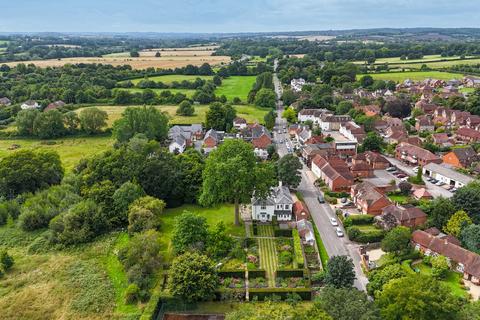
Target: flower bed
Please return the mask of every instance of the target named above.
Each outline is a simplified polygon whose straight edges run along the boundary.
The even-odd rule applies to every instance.
[[[276,246],[276,248],[278,255],[279,268],[293,268],[294,253],[293,248],[293,243],[292,239],[277,239],[275,240]]]
[[[312,270],[317,270],[321,267],[317,252],[316,252],[314,247],[310,245],[304,245],[304,249],[306,261],[307,263],[307,267]]]
[[[224,288],[236,289],[245,288],[245,280],[241,278],[237,277],[227,277],[225,278],[220,278],[220,286]]]
[[[259,268],[260,266],[260,261],[257,242],[253,243],[255,244],[250,244],[247,249],[246,259],[247,267],[250,270],[254,270]]]
[[[306,283],[305,279],[301,277],[295,277],[285,278],[277,277],[276,280],[276,287],[281,288],[301,288],[305,287]]]
[[[267,281],[266,279],[262,277],[258,277],[258,278],[249,279],[249,288],[266,288],[267,286]]]

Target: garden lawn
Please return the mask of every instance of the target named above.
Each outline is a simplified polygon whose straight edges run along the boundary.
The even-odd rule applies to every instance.
[[[274,236],[274,230],[272,225],[258,225],[258,237],[269,237],[267,238],[258,238],[259,247],[260,263],[261,268],[266,270],[266,276],[268,283],[268,287],[275,287],[275,272],[278,268],[278,258]]]
[[[177,106],[171,105],[163,105],[161,106],[154,106],[159,110],[167,113],[170,117],[170,124],[183,124],[204,123],[206,119],[206,113],[209,108],[209,105],[194,105],[195,110],[195,114],[189,117],[176,115]],[[264,123],[264,117],[271,109],[260,108],[253,105],[233,105],[237,112],[237,116],[244,118],[249,122],[253,122]],[[98,106],[98,108],[107,112],[108,116],[107,124],[110,128],[115,121],[121,118],[123,112],[128,106]],[[78,113],[85,108],[75,110]],[[130,106],[133,107],[140,107],[138,106]]]
[[[394,195],[388,195],[389,199],[394,202],[397,202],[401,204],[406,204],[408,202],[409,198],[409,197],[405,195],[396,194]]]
[[[382,80],[387,81],[391,80],[397,82],[402,82],[407,79],[414,81],[422,81],[428,78],[430,78],[442,80],[461,79],[463,78],[463,74],[459,73],[455,73],[436,71],[416,71],[412,72],[391,72],[377,73],[361,74],[357,75],[357,79],[359,79],[363,76],[368,75],[372,76],[376,80]]]
[[[193,81],[197,78],[199,78],[207,80],[212,80],[213,76],[189,75],[163,75],[159,76],[156,76],[150,77],[147,79],[158,82],[162,82],[166,84],[170,84],[175,81],[180,82],[185,80],[189,81]],[[136,84],[145,79],[146,78],[136,78],[138,79],[134,79],[130,80],[133,84]]]
[[[8,139],[0,140],[0,158],[4,157],[18,150],[33,149],[39,149],[52,150],[58,152],[63,165],[67,172],[71,171],[80,159],[89,157],[102,152],[112,146],[114,141],[110,135],[103,135],[99,136],[66,137],[52,140],[26,139]],[[20,148],[13,150],[7,150],[14,144],[19,144]]]
[[[449,271],[447,277],[440,281],[448,286],[453,294],[459,297],[466,297],[467,291],[461,287],[460,281],[462,278],[461,274],[453,271]],[[412,266],[413,270],[418,269],[420,274],[431,275],[432,273],[432,268],[424,263],[416,264]]]
[[[215,96],[220,96],[225,95],[228,101],[232,101],[236,97],[240,98],[244,102],[246,102],[248,98],[248,94],[252,88],[252,87],[256,80],[256,76],[232,76],[222,80],[222,85],[218,87],[215,91]]]
[[[197,205],[184,205],[177,208],[168,209],[162,214],[161,219],[160,233],[162,235],[160,239],[161,243],[161,251],[162,255],[166,261],[170,261],[173,257],[173,249],[171,244],[171,240],[176,217],[180,215],[185,211],[190,211],[206,218],[208,224],[211,228],[221,221],[225,224],[227,233],[234,236],[243,237],[245,234],[245,228],[243,225],[239,226],[234,226],[234,206],[229,204],[225,204],[216,207],[208,208],[201,207]]]

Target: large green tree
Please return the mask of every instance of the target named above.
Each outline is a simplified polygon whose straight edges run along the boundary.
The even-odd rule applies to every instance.
[[[207,300],[213,297],[215,291],[218,287],[219,281],[214,264],[207,256],[194,252],[188,252],[174,259],[169,271],[169,280],[168,285],[171,293],[175,296],[179,297],[189,303],[198,301]]]
[[[456,319],[456,316],[461,307],[461,300],[453,296],[450,290],[442,283],[430,277],[422,275],[412,275],[393,280],[384,286],[383,290],[376,301],[381,310],[382,316],[386,319],[404,319],[427,320],[447,320]]]
[[[256,93],[255,100],[255,105],[259,107],[266,108],[275,108],[276,97],[275,93],[272,89],[262,88]]]
[[[349,257],[345,256],[334,256],[329,259],[327,264],[325,278],[325,283],[332,286],[336,288],[349,287],[353,286],[354,281],[356,277],[354,269],[354,265],[352,261]]]
[[[33,134],[37,136],[42,139],[46,139],[55,138],[65,135],[64,117],[62,113],[57,110],[50,110],[45,112],[38,114],[34,121],[33,126]]]
[[[240,225],[239,214],[239,207],[240,203],[249,201],[254,191],[258,197],[266,196],[275,182],[274,177],[275,173],[273,167],[262,164],[257,164],[253,149],[251,145],[241,140],[231,139],[226,141],[217,149],[212,152],[207,159],[205,169],[203,175],[203,182],[202,193],[199,200],[202,205],[211,205],[221,203],[227,201],[233,201],[235,205],[235,224]]]
[[[463,187],[458,190],[453,196],[452,201],[457,210],[462,210],[466,211],[475,224],[480,224],[480,182],[474,181]]]
[[[455,237],[459,237],[463,228],[467,227],[468,225],[472,224],[472,221],[465,211],[461,210],[460,210],[456,212],[455,212],[444,227],[443,229],[446,233],[454,236]]]
[[[9,198],[14,197],[25,192],[34,192],[39,189],[47,187],[54,184],[59,184],[63,178],[64,172],[59,156],[56,152],[45,150],[31,151],[33,150],[21,150],[0,159],[0,195]]]
[[[114,123],[113,134],[119,142],[125,142],[129,140],[138,133],[144,134],[148,140],[155,140],[162,142],[167,138],[168,132],[168,118],[166,114],[153,107],[128,107],[123,113],[121,118]]]
[[[191,249],[196,249],[202,251],[206,248],[208,237],[208,226],[204,217],[195,214],[191,212],[185,211],[175,219],[175,221],[172,238],[172,243],[175,253],[181,254]]]
[[[281,158],[277,163],[277,168],[278,180],[284,182],[282,183],[288,187],[297,188],[301,181],[301,174],[300,170],[302,169],[302,165],[300,161],[297,157],[292,154],[288,154]]]
[[[383,251],[388,252],[393,252],[397,254],[404,252],[410,248],[411,232],[409,228],[401,226],[398,226],[389,231],[381,242],[381,247]]]
[[[423,207],[424,212],[428,215],[428,220],[430,224],[436,227],[441,230],[442,230],[450,218],[456,211],[455,207],[449,199],[441,197],[438,197],[431,201]]]
[[[384,285],[388,283],[389,281],[406,276],[407,274],[404,268],[399,264],[392,264],[384,267],[380,269],[375,269],[368,273],[368,278],[369,282],[367,285],[367,291],[369,295],[373,296],[377,296],[382,290]]]
[[[469,250],[477,253],[480,254],[480,225],[470,225],[462,229],[461,236],[462,245]]]
[[[224,131],[228,131],[232,128],[233,124],[233,120],[235,119],[236,115],[236,110],[232,106],[228,105],[224,105],[218,102],[214,102],[216,103],[212,103],[206,113],[206,127],[210,129],[211,128],[217,130]]]
[[[36,118],[40,113],[40,111],[36,109],[32,109],[28,110],[22,110],[18,112],[15,123],[17,127],[17,130],[20,135],[33,135],[34,127],[34,122]]]
[[[82,130],[89,134],[99,133],[107,124],[108,114],[104,111],[98,108],[94,107],[89,107],[91,108],[86,108],[80,111],[79,117],[80,125]]]
[[[272,130],[274,128],[277,115],[276,115],[275,111],[271,110],[264,116],[265,125],[268,130]]]

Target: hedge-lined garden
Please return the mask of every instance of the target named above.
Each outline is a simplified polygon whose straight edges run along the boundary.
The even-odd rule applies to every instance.
[[[371,243],[380,242],[384,238],[385,234],[383,230],[379,228],[374,225],[374,216],[370,215],[351,215],[343,220],[343,224],[347,232],[347,234],[350,240],[361,243]]]

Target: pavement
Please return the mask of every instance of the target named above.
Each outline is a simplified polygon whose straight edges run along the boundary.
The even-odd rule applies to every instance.
[[[442,196],[442,197],[449,198],[453,196],[453,193],[440,186],[435,185],[431,183],[424,179],[425,185],[428,191],[434,198]],[[417,174],[413,171],[413,167],[409,166],[395,158],[386,156],[385,157],[390,163],[410,176],[414,176]],[[390,175],[394,178],[399,182],[398,178],[397,178],[393,175],[389,173],[388,174]]]
[[[297,190],[302,193],[305,202],[308,207],[314,222],[319,232],[329,257],[340,255],[348,255],[352,260],[355,267],[356,279],[353,285],[360,290],[365,291],[368,281],[361,268],[359,249],[359,245],[350,241],[346,236],[341,238],[336,235],[335,228],[337,227],[332,226],[329,219],[336,216],[332,208],[329,204],[320,204],[317,199],[322,193],[314,184],[316,178],[309,168],[304,163],[301,171],[302,179]],[[283,128],[288,126],[286,120],[281,117],[284,107],[280,99],[282,91],[281,84],[275,72],[274,78],[275,91],[278,97],[277,110],[276,128],[281,128],[281,131],[275,131],[274,136],[277,146],[277,151],[280,157],[284,156],[288,153],[286,145],[287,142],[291,145],[288,133],[286,135]],[[277,61],[275,61],[274,66],[275,71],[277,67]],[[286,140],[286,144],[277,142]],[[343,226],[340,226],[344,232]]]

